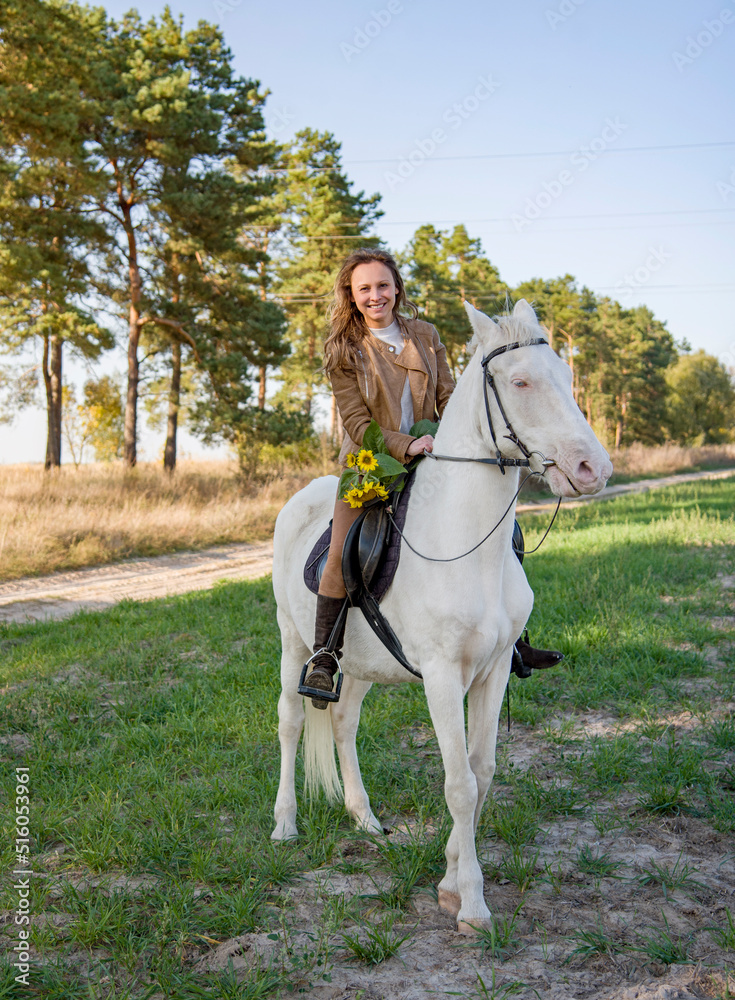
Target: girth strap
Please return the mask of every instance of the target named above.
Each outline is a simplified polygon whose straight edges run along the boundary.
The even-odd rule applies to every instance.
[[[352,605],[360,608],[367,622],[392,656],[410,673],[418,678],[423,679],[421,673],[409,663],[403,651],[400,641],[380,609],[378,603],[370,592],[364,585],[359,567],[347,562],[355,558],[359,536],[367,511],[363,511],[350,528],[346,537],[343,550],[343,575],[349,601]]]

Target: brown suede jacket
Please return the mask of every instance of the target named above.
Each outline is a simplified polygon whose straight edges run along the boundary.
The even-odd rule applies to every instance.
[[[409,335],[402,351],[398,354],[388,345],[371,334],[363,339],[355,367],[336,369],[331,376],[332,387],[345,430],[345,435],[339,459],[344,465],[346,454],[359,450],[365,431],[373,418],[380,426],[390,454],[404,464],[407,460],[406,451],[415,438],[399,431],[401,420],[401,399],[406,376],[409,380],[414,412],[414,423],[422,419],[436,420],[435,407],[440,417],[455,385],[446,360],[446,351],[434,326],[424,321],[406,319]]]

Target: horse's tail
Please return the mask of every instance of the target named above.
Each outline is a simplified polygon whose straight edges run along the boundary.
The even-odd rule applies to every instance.
[[[305,698],[304,760],[305,764],[305,790],[309,796],[315,796],[321,786],[330,802],[340,800],[343,795],[335,760],[331,710],[318,710],[313,707],[310,699]]]

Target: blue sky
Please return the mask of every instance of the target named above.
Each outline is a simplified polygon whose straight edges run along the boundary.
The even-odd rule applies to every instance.
[[[257,4],[249,0],[180,0],[171,7],[191,27],[200,19],[219,23],[234,54],[237,71],[269,88],[266,116],[271,135],[283,142],[304,126],[331,131],[342,144],[344,165],[357,190],[381,193],[384,215],[376,230],[393,249],[402,249],[418,225],[431,222],[443,229],[463,222],[508,283],[569,273],[598,293],[617,297],[625,307],[645,302],[680,341],[684,337],[735,367],[734,299],[735,147],[734,118],[735,0],[648,0],[521,0],[515,3],[423,0]],[[10,429],[0,429],[0,461],[17,461],[30,453],[31,429],[41,417],[28,415]],[[146,0],[136,6],[144,17],[160,13],[162,5]],[[131,4],[110,0],[104,6],[117,17]],[[123,351],[106,365],[123,370]],[[143,441],[152,458],[160,442]]]

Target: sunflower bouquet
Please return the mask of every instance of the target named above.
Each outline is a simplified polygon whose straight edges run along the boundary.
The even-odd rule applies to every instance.
[[[377,422],[373,419],[365,432],[361,449],[356,454],[348,453],[346,460],[347,467],[340,477],[338,497],[353,508],[358,508],[368,501],[378,498],[385,501],[388,497],[388,487],[396,481],[406,470],[404,465],[388,454],[384,438]]]

